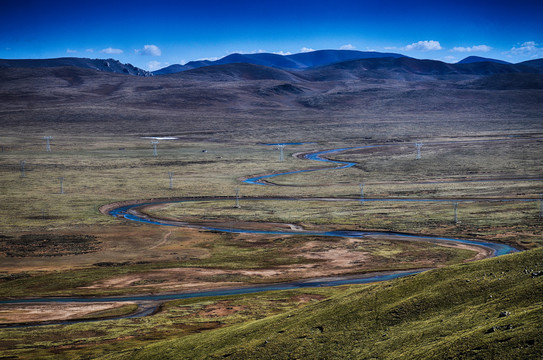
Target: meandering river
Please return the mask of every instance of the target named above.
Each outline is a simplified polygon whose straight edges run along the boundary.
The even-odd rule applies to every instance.
[[[199,297],[245,294],[265,291],[293,289],[307,287],[330,286],[367,283],[387,280],[415,274],[426,269],[416,270],[388,272],[339,277],[313,279],[284,283],[213,290],[208,291],[153,295],[135,295],[97,298],[93,297],[34,298],[33,299],[1,300],[0,304],[26,303],[81,302],[79,303],[102,302],[133,301],[140,305],[139,311],[130,315],[115,318],[130,318],[150,315],[154,312],[158,303],[169,300]],[[214,227],[163,220],[144,215],[135,210],[147,206],[170,203],[166,201],[142,201],[128,205],[119,206],[107,211],[110,215],[132,221],[153,224],[159,226],[184,226],[197,227],[204,230],[237,233],[326,236],[350,238],[359,238],[369,236],[385,236],[405,240],[419,240],[446,243],[460,243],[489,249],[491,256],[498,256],[519,251],[509,245],[474,240],[405,234],[388,232],[341,231],[269,230],[260,230],[246,229],[234,226],[228,228]],[[361,149],[387,145],[372,145],[370,146],[343,148],[316,152],[303,156],[307,159],[331,164],[335,166],[316,169],[311,169],[257,176],[246,179],[245,183],[257,185],[267,185],[265,180],[273,177],[306,172],[336,170],[352,167],[357,163],[325,159],[323,156],[350,150]],[[451,199],[444,200],[432,199],[364,199],[364,201],[463,201]],[[55,322],[65,324],[84,321],[85,320]],[[535,201],[531,199],[518,199],[518,201]],[[200,200],[180,200],[176,202],[191,201],[202,201]],[[352,199],[341,199],[347,201],[357,201]],[[278,200],[276,199],[257,199],[261,200]],[[511,199],[504,199],[501,201],[511,201]],[[312,200],[306,198],[302,200]]]

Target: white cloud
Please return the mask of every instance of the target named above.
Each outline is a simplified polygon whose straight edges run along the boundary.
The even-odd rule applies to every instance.
[[[447,56],[446,56],[442,58],[442,60],[448,63],[453,63],[458,62],[458,58],[454,56],[449,56],[451,55]]]
[[[109,48],[102,49],[100,52],[102,53],[109,54],[122,54],[123,52],[123,50],[119,49],[117,49],[109,47]]]
[[[485,45],[475,45],[477,46],[467,47],[455,47],[449,51],[458,52],[487,52],[493,49],[492,48],[492,47]]]
[[[513,55],[521,55],[525,56],[536,57],[543,56],[543,47],[540,47],[540,45],[533,41],[528,41],[521,44],[517,47],[512,47],[509,53]]]
[[[343,45],[339,48],[342,50],[351,50],[356,49],[354,48],[356,47],[351,44],[346,44],[344,45]]]
[[[90,48],[88,49],[87,49],[84,51],[91,53],[95,52],[94,51],[94,49]]]
[[[66,53],[70,54],[73,53],[77,53],[77,50],[69,49],[68,50],[67,48]]]
[[[301,48],[300,52],[304,53],[307,52],[311,52],[315,51],[314,49],[306,47],[302,47],[304,48]]]
[[[419,41],[415,43],[413,43],[404,47],[403,50],[410,51],[414,50],[419,51],[441,50],[442,50],[442,48],[439,42],[439,41],[430,40],[428,41]]]
[[[165,67],[169,65],[169,63],[168,62],[164,63],[157,61],[150,61],[149,63],[148,61],[147,67],[149,71],[153,71],[158,70]]]
[[[220,59],[220,57],[208,57],[206,58],[201,58],[195,61],[215,61]]]
[[[281,55],[286,56],[286,55],[290,55],[293,53],[286,51],[288,52],[281,51],[277,51],[279,52],[273,52],[273,54]]]
[[[150,44],[152,45],[143,45],[145,46],[141,49],[137,49],[136,48],[135,53],[141,55],[158,56],[161,56],[161,50],[158,46],[154,45]]]

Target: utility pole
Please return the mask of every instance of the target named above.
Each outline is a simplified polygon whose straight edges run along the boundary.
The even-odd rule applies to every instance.
[[[20,160],[21,170],[21,177],[24,178],[25,176],[25,165],[26,163],[23,159],[21,162]]]
[[[60,183],[60,194],[64,194],[63,187],[64,177],[58,177],[58,179]]]
[[[360,200],[363,205],[364,203],[364,188],[365,184],[364,183],[360,183],[359,185],[360,189],[360,199],[362,200]]]
[[[420,160],[421,158],[421,148],[423,145],[423,143],[418,142],[416,143],[417,151],[416,160]]]
[[[239,190],[240,190],[239,188],[235,188],[236,196],[236,203],[234,207],[236,208],[240,208],[239,201]]]
[[[153,140],[154,141],[151,141],[152,146],[153,144],[153,154],[154,156],[158,156],[157,151],[157,144],[160,142],[157,140]]]
[[[455,201],[454,204],[454,223],[457,224],[458,224],[458,201]]]
[[[540,210],[539,217],[542,218],[543,218],[543,194],[540,194]]]
[[[173,190],[173,179],[174,173],[172,172],[168,172],[170,183],[170,190]]]
[[[284,161],[284,150],[285,144],[279,144],[280,156],[280,161]]]
[[[50,141],[53,137],[51,136],[45,136],[42,138],[46,140],[46,152],[51,152]]]

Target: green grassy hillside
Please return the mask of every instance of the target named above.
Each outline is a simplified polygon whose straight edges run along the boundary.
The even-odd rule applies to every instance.
[[[512,255],[438,269],[415,276],[356,289],[352,288],[326,300],[286,313],[229,327],[160,342],[108,356],[115,359],[177,359],[181,358],[278,359],[460,359],[468,358],[485,359],[540,359],[543,354],[543,336],[541,330],[543,319],[543,248]]]

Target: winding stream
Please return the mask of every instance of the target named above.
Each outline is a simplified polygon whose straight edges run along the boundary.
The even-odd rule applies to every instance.
[[[170,300],[210,296],[219,296],[245,294],[275,290],[286,290],[307,287],[330,286],[349,284],[358,284],[389,280],[418,273],[427,269],[415,270],[376,273],[359,275],[304,280],[292,282],[195,292],[187,292],[170,294],[148,295],[120,296],[99,298],[85,297],[43,298],[8,300],[0,300],[0,304],[27,303],[59,303],[76,302],[81,303],[131,301],[138,303],[141,308],[135,313],[114,319],[132,318],[151,315],[156,309],[159,303]],[[120,206],[109,211],[109,215],[133,221],[164,226],[195,227],[205,230],[232,233],[243,233],[285,235],[300,235],[327,236],[349,238],[362,238],[366,236],[385,236],[404,240],[417,239],[426,241],[446,243],[461,243],[485,248],[491,250],[491,256],[498,256],[519,251],[508,245],[481,241],[441,237],[425,236],[386,232],[338,231],[316,231],[256,230],[237,228],[225,228],[205,226],[164,220],[144,215],[135,210],[152,205],[201,200],[179,200],[177,201],[159,201],[153,202],[145,201],[129,205]],[[257,185],[269,185],[264,180],[269,178],[284,175],[316,171],[346,169],[357,163],[325,159],[323,156],[345,151],[386,145],[371,145],[369,146],[335,149],[317,152],[305,155],[305,159],[334,164],[333,167],[303,170],[258,176],[246,179],[245,183]],[[420,199],[363,199],[367,201],[456,201],[458,200]],[[86,322],[99,320],[70,320],[35,324],[31,326],[51,324],[69,324],[77,322]],[[333,200],[331,199],[261,199],[257,200]],[[484,199],[484,201],[512,201],[509,199]],[[336,201],[361,201],[353,199],[332,199]],[[22,324],[1,326],[0,327],[11,327],[22,326]],[[532,199],[519,199],[516,201],[536,201]],[[459,200],[458,201],[477,201],[477,200]]]
[[[385,145],[368,145],[368,146],[345,148],[328,150],[324,151],[316,152],[304,155],[305,159],[329,163],[337,164],[337,166],[327,168],[311,169],[299,170],[288,172],[263,175],[249,178],[244,180],[243,182],[248,184],[257,185],[272,185],[269,183],[263,182],[267,179],[279,176],[318,171],[329,170],[337,170],[352,167],[357,164],[353,162],[349,162],[326,159],[321,156],[326,155],[342,152],[350,150],[354,150],[367,148],[371,148],[379,146],[387,146]]]

